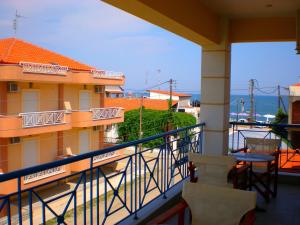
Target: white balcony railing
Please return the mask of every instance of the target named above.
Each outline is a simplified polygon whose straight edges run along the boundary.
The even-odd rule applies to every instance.
[[[93,157],[93,163],[95,163],[109,159],[120,155],[120,153],[118,153],[115,151],[111,152],[110,152],[100,155],[98,155]]]
[[[59,166],[57,167],[56,167],[45,170],[35,173],[24,176],[24,184],[30,183],[36,181],[50,177],[56,175],[60,174],[65,172],[65,166]]]
[[[24,74],[25,73],[31,73],[48,74],[63,75],[63,76],[67,74],[68,68],[67,66],[62,66],[54,64],[47,64],[28,62],[20,62],[19,65],[22,66]]]
[[[122,108],[118,107],[113,107],[111,108],[91,108],[92,116],[93,120],[97,120],[108,119],[116,118],[121,116],[121,112]]]
[[[107,78],[118,79],[122,79],[124,75],[122,72],[107,71],[101,70],[91,70],[91,71],[93,78]]]
[[[66,111],[64,110],[60,110],[56,111],[49,111],[35,112],[31,112],[21,113],[18,115],[22,117],[22,127],[25,128],[29,128],[36,127],[53,125],[64,124],[65,122],[65,115]]]

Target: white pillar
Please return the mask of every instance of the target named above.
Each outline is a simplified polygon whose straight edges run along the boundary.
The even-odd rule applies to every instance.
[[[223,39],[220,45],[210,46],[202,46],[201,87],[201,108],[200,117],[201,121],[206,123],[204,130],[204,143],[203,154],[220,155],[227,154],[228,150],[228,140],[230,96],[230,81],[231,47],[227,40],[227,23],[224,23]]]

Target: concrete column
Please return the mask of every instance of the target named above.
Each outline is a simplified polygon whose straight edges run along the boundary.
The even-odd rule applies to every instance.
[[[203,46],[202,51],[201,80],[201,108],[200,117],[201,121],[206,123],[204,130],[204,146],[203,150],[204,154],[219,155],[227,154],[228,148],[229,111],[230,103],[230,76],[231,54],[231,46],[227,40],[227,23],[224,21],[223,28],[223,39],[220,45],[210,46]]]
[[[59,110],[63,110],[64,108],[64,84],[58,84],[58,108]],[[60,156],[64,154],[63,145],[63,131],[58,131],[57,134],[57,155]]]

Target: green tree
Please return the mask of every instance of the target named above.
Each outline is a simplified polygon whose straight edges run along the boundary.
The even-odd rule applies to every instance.
[[[279,108],[275,116],[275,120],[274,120],[273,124],[287,124],[288,122],[288,115],[280,108]],[[272,129],[274,133],[275,133],[285,139],[287,138],[288,134],[287,130],[285,128],[279,127],[273,127]]]
[[[171,124],[172,128],[174,129],[196,124],[196,118],[189,114],[178,112],[163,111],[147,109],[143,108],[142,111],[142,128],[143,132],[142,136],[143,138],[155,135],[161,133],[165,132],[168,128],[168,124],[172,123]],[[124,122],[118,125],[118,134],[120,138],[120,142],[126,142],[135,140],[139,139],[139,109],[126,112],[124,118]],[[161,144],[163,140],[161,139],[157,139],[144,144],[144,146],[148,147],[152,147],[157,146]]]

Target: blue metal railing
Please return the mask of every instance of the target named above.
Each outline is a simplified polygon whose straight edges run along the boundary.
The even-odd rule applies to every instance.
[[[241,149],[246,147],[246,137],[256,137],[264,139],[281,139],[281,152],[285,155],[284,159],[280,158],[279,166],[284,166],[290,161],[292,161],[295,154],[299,154],[299,143],[295,143],[295,139],[291,138],[293,132],[298,132],[300,135],[300,124],[281,124],[259,123],[250,123],[234,122],[230,122],[230,123],[232,129],[230,133],[229,140],[229,146],[230,150],[236,150]],[[300,167],[300,161],[299,164]]]
[[[203,124],[198,124],[134,141],[67,158],[61,160],[0,175],[0,194],[4,192],[3,188],[9,181],[11,189],[0,196],[0,224],[109,224],[121,221],[132,215],[139,218],[139,211],[155,199],[162,196],[167,199],[169,190],[188,177],[188,165],[187,152],[193,152],[202,153]],[[34,180],[37,185],[24,185],[25,178],[31,177],[36,178],[37,174],[45,174],[45,171],[61,171],[57,168],[68,166],[72,172],[72,166],[81,164],[82,170],[57,178]],[[115,151],[123,151],[123,154],[112,160],[104,160],[102,164],[95,164],[94,157]],[[157,144],[152,147],[154,139]],[[110,169],[117,166],[117,170]]]

